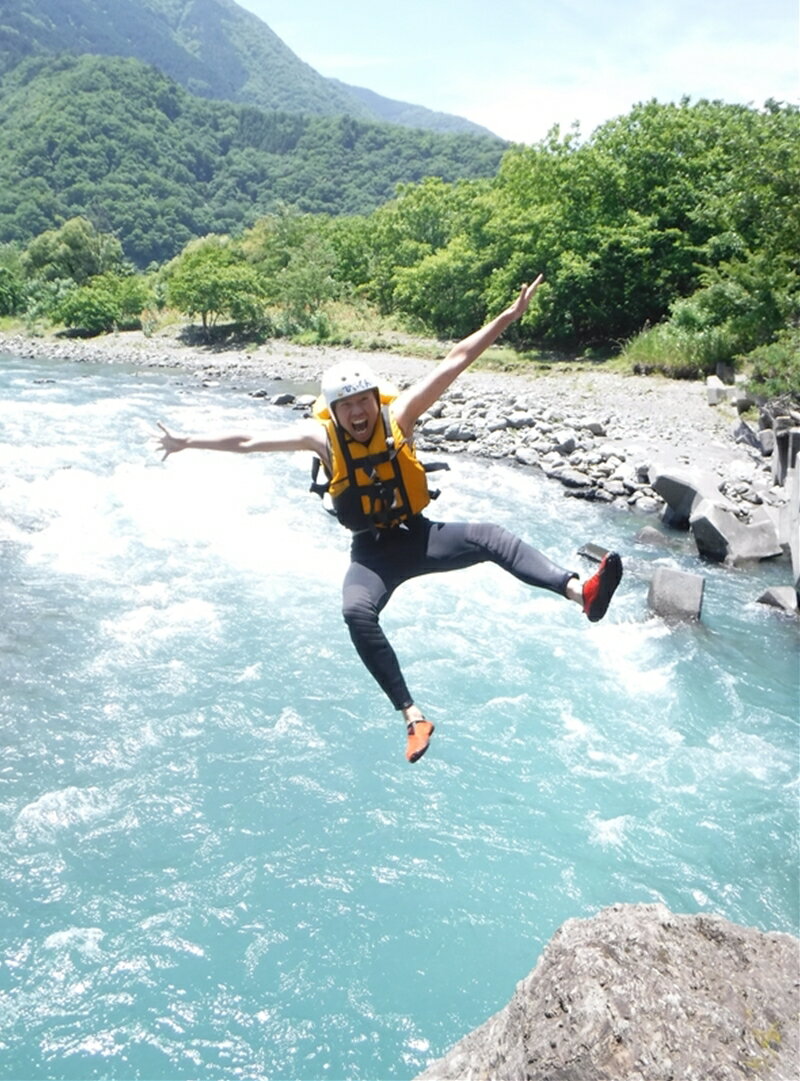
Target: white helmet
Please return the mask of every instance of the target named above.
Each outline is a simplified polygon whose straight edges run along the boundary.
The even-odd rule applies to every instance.
[[[343,362],[332,367],[323,373],[321,384],[321,393],[332,415],[334,404],[343,399],[370,390],[378,391],[379,383],[376,375],[369,366],[360,361]]]

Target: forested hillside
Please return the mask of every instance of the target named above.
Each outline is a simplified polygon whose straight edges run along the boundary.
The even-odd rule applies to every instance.
[[[192,236],[235,231],[284,203],[314,213],[366,213],[392,198],[397,184],[435,175],[446,180],[493,176],[505,147],[499,140],[483,136],[445,135],[357,121],[348,117],[324,118],[272,112],[193,97],[160,73],[134,60],[62,56],[26,60],[7,74],[0,85],[0,242],[24,241],[76,215],[85,215],[101,230],[119,236],[126,254],[139,267],[171,258]]]
[[[17,0],[0,5],[0,73],[9,70],[26,57],[64,53],[130,57],[152,65],[197,96],[250,104],[266,109],[317,116],[351,116],[365,121],[390,122],[431,131],[491,134],[468,120],[400,102],[323,77],[294,54],[266,23],[231,0],[115,0],[111,6],[107,0]]]
[[[800,109],[770,101],[761,109],[715,102],[647,103],[600,127],[587,140],[555,132],[539,145],[510,147],[483,178],[444,180],[439,140],[427,133],[429,156],[417,182],[402,184],[393,199],[376,190],[374,208],[365,213],[318,213],[364,197],[367,161],[385,161],[387,174],[420,166],[399,161],[409,144],[394,141],[399,128],[363,126],[352,120],[321,121],[200,102],[135,61],[60,61],[62,79],[33,80],[16,91],[33,108],[22,125],[11,108],[2,119],[1,162],[13,159],[16,171],[0,183],[0,209],[8,224],[34,232],[47,215],[58,224],[22,246],[0,245],[0,315],[22,313],[32,328],[45,318],[89,334],[127,324],[152,329],[176,312],[200,321],[208,334],[217,322],[235,323],[245,335],[303,334],[308,341],[348,341],[342,313],[451,338],[463,336],[505,305],[520,283],[545,274],[536,305],[506,333],[516,345],[586,351],[594,357],[621,350],[633,369],[696,378],[724,363],[742,366],[768,393],[800,396]],[[132,252],[154,254],[160,266],[138,275],[125,262],[116,227]],[[277,206],[250,224],[247,215],[278,192],[293,197],[296,206]],[[164,238],[189,240],[173,259]],[[64,103],[55,128],[51,118],[57,99]],[[103,224],[110,208],[120,221]]]

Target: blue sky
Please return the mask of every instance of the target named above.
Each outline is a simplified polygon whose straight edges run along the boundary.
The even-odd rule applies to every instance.
[[[238,0],[239,4],[258,15],[301,58],[321,73],[399,100],[466,117],[509,139],[531,143],[543,137],[555,122],[567,129],[576,120],[585,136],[606,119],[626,113],[636,102],[655,98],[663,102],[706,97],[759,106],[769,97],[800,104],[800,10],[797,0],[515,0],[405,0],[393,5],[365,0]]]

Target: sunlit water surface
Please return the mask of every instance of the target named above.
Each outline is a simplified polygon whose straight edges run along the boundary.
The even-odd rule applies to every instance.
[[[576,548],[590,541],[620,548],[628,571],[608,619],[590,626],[575,607],[487,567],[408,583],[393,599],[383,618],[420,704],[438,727],[429,755],[413,768],[405,762],[403,725],[357,661],[339,613],[339,585],[347,563],[347,536],[307,493],[307,457],[182,453],[162,465],[148,438],[159,418],[181,431],[250,431],[294,416],[229,387],[204,387],[191,376],[6,358],[0,360],[0,694],[4,746],[0,782],[0,914],[4,953],[0,979],[0,1077],[35,1079],[408,1078],[505,1003],[560,923],[616,902],[663,902],[676,912],[710,912],[765,929],[797,931],[797,626],[754,601],[766,585],[788,581],[785,563],[746,572],[696,564],[688,549],[647,549],[635,541],[643,520],[564,497],[561,487],[529,473],[455,457],[434,514],[446,518],[489,518],[520,532],[561,563],[585,570]],[[707,581],[702,625],[672,629],[647,615],[647,575],[656,562],[702,572]]]

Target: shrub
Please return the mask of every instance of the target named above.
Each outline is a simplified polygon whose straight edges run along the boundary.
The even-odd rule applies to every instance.
[[[0,265],[0,316],[17,314],[21,310],[23,302],[23,288],[21,280],[10,268]]]
[[[65,325],[93,336],[117,328],[131,328],[140,326],[142,312],[152,298],[151,289],[143,277],[136,275],[121,275],[106,273],[92,278],[85,284],[71,289],[54,308],[53,315]]]
[[[54,314],[66,326],[83,332],[91,336],[112,330],[121,321],[121,308],[118,297],[108,285],[90,284],[76,288],[68,293],[58,306]]]
[[[729,360],[733,353],[730,335],[726,328],[717,326],[693,327],[669,321],[652,328],[646,329],[625,345],[622,354],[623,359],[630,363],[634,371],[640,374],[660,373],[673,378],[686,379],[698,379],[714,372],[718,362]]]
[[[758,347],[740,359],[749,367],[749,385],[752,392],[767,399],[787,399],[800,404],[800,328],[794,327],[780,333],[774,342]]]

